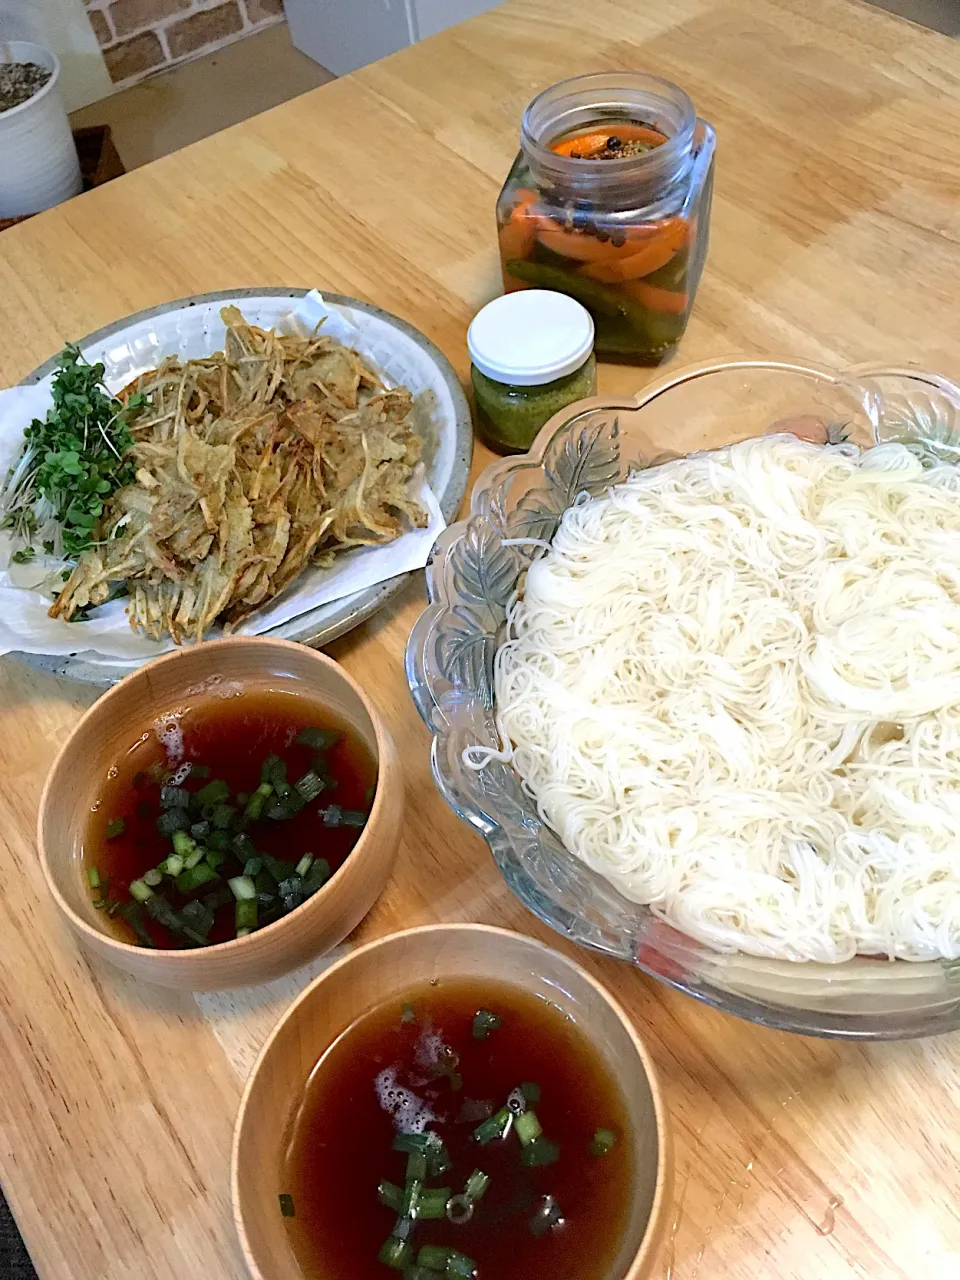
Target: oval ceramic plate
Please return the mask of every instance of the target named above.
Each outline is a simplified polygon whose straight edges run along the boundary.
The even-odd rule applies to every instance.
[[[208,334],[221,327],[220,308],[235,303],[250,322],[268,328],[282,321],[310,291],[304,289],[254,288],[205,293],[140,311],[78,340],[86,359],[105,362],[108,382],[123,384],[158,363],[161,355],[174,354],[187,359],[213,350]],[[416,371],[421,385],[410,385],[415,394],[426,391],[432,396],[433,438],[426,441],[424,457],[428,479],[446,520],[455,517],[466,489],[472,452],[472,425],[469,407],[454,369],[440,350],[423,334],[403,320],[371,304],[340,295],[324,294],[324,300],[364,330],[369,355],[375,360],[377,349],[400,353]],[[313,609],[263,633],[320,648],[364,621],[401,590],[408,575],[403,575]],[[78,681],[104,685],[114,683],[140,664],[104,658],[15,653],[26,664]],[[24,386],[38,382],[55,370],[56,354],[22,380]]]

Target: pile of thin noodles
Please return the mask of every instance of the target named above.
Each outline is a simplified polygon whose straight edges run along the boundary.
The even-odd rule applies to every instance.
[[[960,472],[946,465],[927,470],[902,446],[823,448],[787,435],[748,441],[639,472],[600,499],[582,499],[565,513],[551,549],[531,566],[496,660],[496,713],[504,750],[469,748],[464,759],[477,769],[493,757],[512,761],[541,815],[573,853],[627,895],[713,947],[784,959],[839,962],[859,953],[916,960],[960,957]]]

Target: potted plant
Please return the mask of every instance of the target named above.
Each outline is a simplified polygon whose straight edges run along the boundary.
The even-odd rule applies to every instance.
[[[55,55],[39,45],[24,41],[0,42],[0,218],[12,218],[46,209],[80,192],[82,183],[77,155],[66,112],[58,92],[60,65]]]

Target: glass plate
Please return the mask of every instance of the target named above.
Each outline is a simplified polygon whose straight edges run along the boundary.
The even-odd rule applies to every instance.
[[[857,367],[842,371],[770,361],[728,361],[701,364],[666,375],[629,400],[594,398],[569,407],[546,424],[528,454],[496,461],[477,479],[468,518],[448,528],[436,543],[426,575],[430,604],[413,628],[407,650],[407,679],[419,712],[433,733],[432,764],[436,786],[454,811],[484,836],[510,889],[538,917],[575,942],[633,963],[651,975],[703,1001],[748,1019],[785,1030],[846,1038],[895,1039],[945,1032],[960,1026],[960,963],[890,961],[862,957],[837,965],[775,961],[715,950],[687,936],[628,899],[571,855],[541,819],[511,766],[495,760],[478,772],[462,766],[461,753],[470,743],[497,744],[493,713],[493,657],[504,635],[505,608],[538,548],[503,545],[512,538],[551,539],[563,512],[582,491],[598,495],[633,470],[686,453],[786,429],[821,443],[902,441],[927,464],[960,461],[960,388],[940,376],[906,368]]]

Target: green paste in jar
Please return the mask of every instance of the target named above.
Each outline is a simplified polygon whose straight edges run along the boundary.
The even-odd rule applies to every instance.
[[[524,452],[528,450],[540,429],[552,415],[575,401],[596,394],[596,358],[591,354],[580,368],[562,377],[541,385],[519,386],[492,380],[472,364],[471,375],[480,434],[490,447],[501,452]]]

